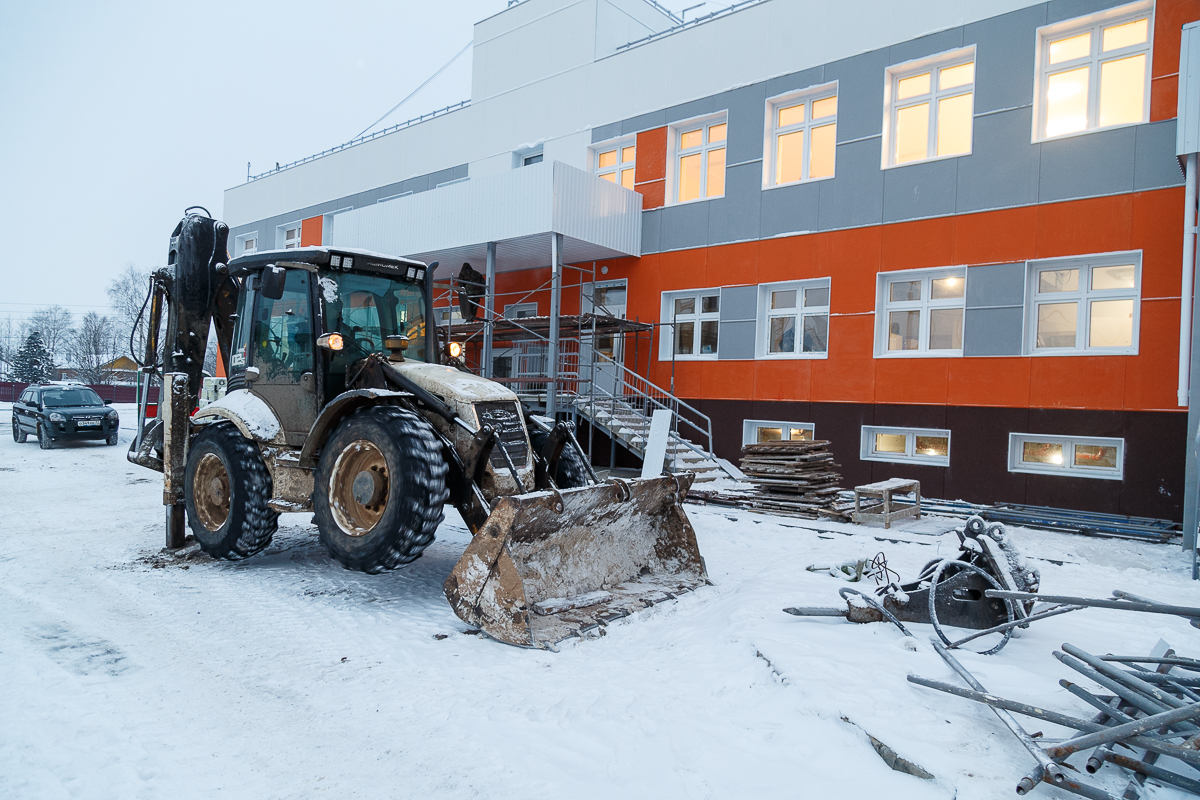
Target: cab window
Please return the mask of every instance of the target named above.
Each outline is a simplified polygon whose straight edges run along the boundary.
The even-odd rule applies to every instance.
[[[288,270],[282,297],[275,301],[259,295],[251,333],[252,364],[260,370],[260,381],[298,382],[303,373],[313,370],[314,339],[309,301],[309,273],[303,270]]]

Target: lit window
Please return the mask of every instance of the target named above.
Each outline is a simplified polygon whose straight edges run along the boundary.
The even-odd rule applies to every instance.
[[[1032,354],[1067,355],[1088,352],[1136,354],[1139,302],[1140,254],[1134,253],[1030,262],[1027,347]]]
[[[1136,4],[1131,11],[1115,16],[1110,13],[1039,29],[1038,127],[1035,139],[1050,138],[1114,126],[1144,122],[1148,119],[1150,70],[1151,22],[1147,4]]]
[[[873,426],[862,426],[860,457],[865,460],[950,466],[950,431],[937,429],[904,428]]]
[[[1034,434],[1011,433],[1009,437],[1009,471],[1016,472],[1052,474],[1119,480],[1123,478],[1124,440],[1119,438],[1073,437],[1063,437]]]
[[[618,183],[627,189],[634,189],[635,181],[636,143],[632,138],[624,141],[612,144],[599,146],[595,151],[596,165],[596,174],[601,178],[614,183]]]
[[[674,332],[672,336],[673,352],[668,353],[668,358],[716,358],[718,347],[720,290],[704,290],[697,292],[664,294],[665,308],[665,320]]]
[[[727,128],[726,122],[722,119],[672,127],[674,139],[676,191],[674,195],[675,201],[681,203],[724,195],[726,152],[725,148]]]
[[[812,423],[757,420],[745,420],[743,427],[743,444],[763,443],[781,441],[812,441],[814,437],[814,427]]]
[[[932,159],[965,155],[971,153],[973,122],[973,94],[975,74],[974,49],[968,48],[921,61],[916,65],[903,65],[888,69],[889,105],[885,160],[888,167]]]
[[[880,291],[878,355],[908,355],[948,356],[961,355],[965,298],[965,270],[958,268],[929,271],[917,271],[882,274]]]
[[[834,177],[837,111],[837,91],[835,86],[821,88],[804,94],[775,99],[768,102],[771,129],[769,173],[768,182],[771,186]]]
[[[759,355],[765,357],[824,357],[828,349],[830,279],[764,285],[760,287],[759,307],[763,309],[760,327]]]

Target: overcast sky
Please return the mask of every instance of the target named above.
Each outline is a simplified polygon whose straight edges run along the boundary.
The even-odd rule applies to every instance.
[[[504,9],[507,0],[278,0],[271,2],[216,0],[195,4],[164,0],[119,1],[0,0],[0,243],[0,314],[23,316],[36,307],[57,303],[77,314],[107,310],[106,286],[122,265],[157,266],[164,262],[170,233],[188,205],[201,205],[220,216],[223,190],[245,181],[248,161],[255,173],[304,157],[354,137],[408,95],[472,39],[472,24]],[[380,126],[392,124],[470,97],[470,51]],[[676,11],[693,3],[676,0],[662,4]]]

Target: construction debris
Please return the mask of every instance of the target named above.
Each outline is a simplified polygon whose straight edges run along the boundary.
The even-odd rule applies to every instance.
[[[743,445],[740,468],[754,488],[748,490],[692,490],[689,497],[719,504],[728,505],[811,519],[824,518],[845,521],[849,519],[845,511],[833,508],[840,490],[841,475],[836,470],[840,468],[828,448],[828,440],[812,441],[782,441]]]
[[[937,639],[930,639],[938,653],[972,687],[968,689],[913,675],[908,676],[909,682],[988,705],[1035,759],[1036,767],[1016,784],[1017,794],[1024,795],[1043,782],[1086,797],[1115,800],[1112,795],[1065,772],[1063,766],[1078,774],[1080,770],[1066,761],[1074,754],[1091,750],[1084,769],[1092,775],[1109,763],[1130,772],[1130,780],[1122,798],[1136,800],[1148,778],[1200,796],[1200,781],[1155,763],[1162,756],[1169,756],[1200,770],[1200,728],[1194,720],[1200,719],[1200,696],[1185,685],[1196,677],[1172,674],[1176,668],[1200,674],[1200,660],[1179,657],[1162,641],[1150,657],[1096,656],[1067,643],[1053,654],[1060,662],[1112,693],[1094,693],[1070,681],[1062,680],[1059,685],[1100,712],[1089,720],[990,695]],[[1012,718],[1014,713],[1073,729],[1079,733],[1060,741],[1036,740]],[[1143,662],[1157,665],[1154,672],[1138,665]],[[1127,752],[1115,752],[1114,746],[1121,746]]]

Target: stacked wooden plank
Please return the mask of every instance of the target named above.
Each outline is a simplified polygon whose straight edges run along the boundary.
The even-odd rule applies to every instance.
[[[834,507],[840,487],[841,475],[836,471],[839,467],[828,449],[829,441],[781,441],[751,444],[743,447],[740,468],[754,488],[748,491],[724,490],[711,496],[702,496],[694,490],[689,494],[713,502],[723,502],[739,506],[810,518],[846,519],[845,514]]]

